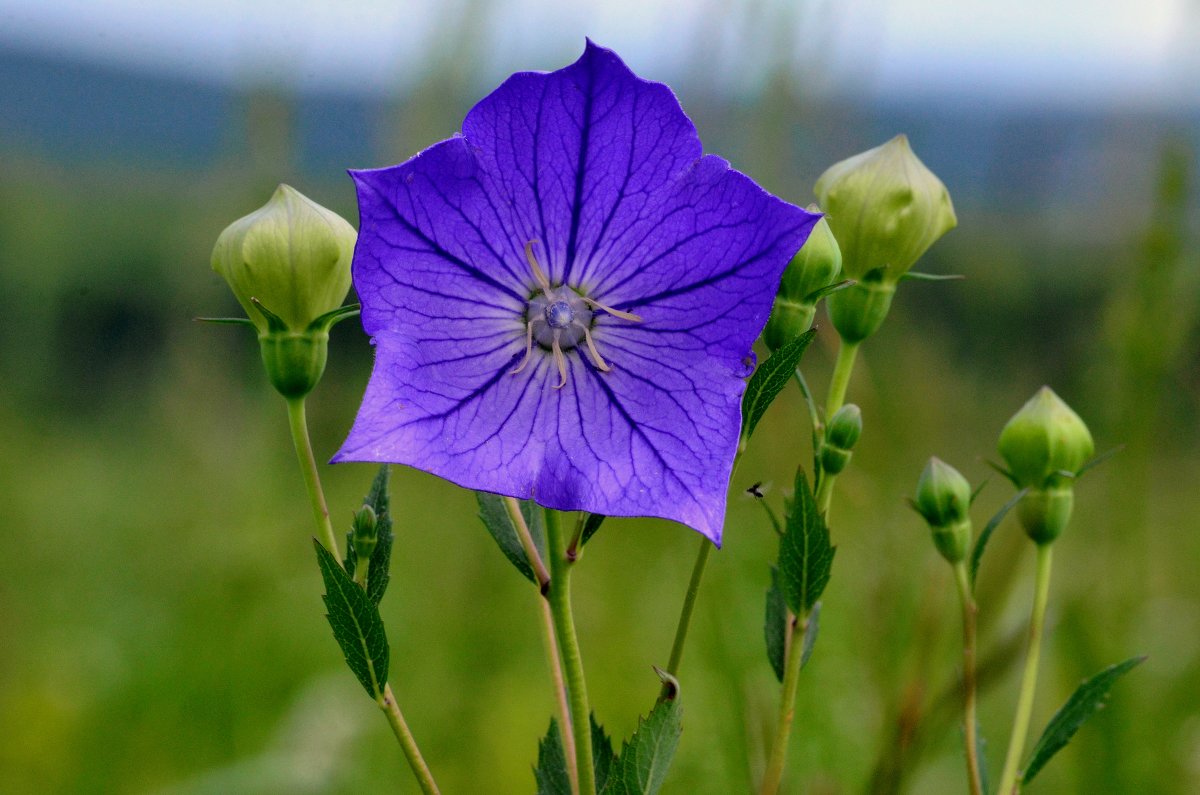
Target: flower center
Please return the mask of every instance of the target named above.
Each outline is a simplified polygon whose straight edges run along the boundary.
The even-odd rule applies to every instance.
[[[633,322],[640,322],[641,318],[636,315],[607,307],[566,285],[553,286],[533,254],[532,246],[536,241],[531,241],[525,245],[525,253],[535,280],[540,289],[528,302],[524,318],[526,326],[526,355],[512,373],[519,373],[528,363],[533,353],[533,342],[552,355],[560,376],[556,389],[566,385],[568,368],[565,354],[583,343],[593,366],[606,373],[611,367],[600,354],[591,333],[596,313],[604,312],[615,317]]]

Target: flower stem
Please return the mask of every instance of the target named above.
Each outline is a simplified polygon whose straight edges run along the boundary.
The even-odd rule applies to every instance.
[[[545,509],[547,541],[551,580],[548,596],[560,653],[566,674],[572,724],[575,740],[575,755],[580,795],[596,795],[596,785],[590,726],[590,712],[582,659],[576,633],[570,598],[570,580],[571,566],[566,554],[566,545],[557,513],[551,509]]]
[[[429,769],[401,712],[389,684],[384,684],[384,694],[376,701],[387,718],[424,795],[441,795]]]
[[[839,410],[844,403],[849,381],[854,368],[860,342],[848,342],[841,340],[839,345],[837,357],[829,388],[825,411],[827,419]]]
[[[788,746],[795,713],[795,703],[803,656],[804,637],[808,629],[811,614],[807,614],[802,617],[797,617],[792,620],[786,659],[778,722],[770,756],[760,791],[762,795],[776,795],[781,784],[786,761]]]
[[[315,460],[307,427],[304,398],[288,398],[289,423],[297,454],[318,528],[323,536],[322,543],[341,565],[342,558],[338,548]],[[440,795],[433,776],[420,752],[415,740],[402,715],[389,684],[385,683],[383,693],[376,702],[387,718],[424,795]],[[367,566],[363,565],[359,571],[365,572]]]
[[[1034,600],[1030,624],[1029,644],[1014,721],[1001,781],[996,795],[1012,795],[1020,790],[1018,767],[1024,748],[1030,721],[1037,678],[1043,628],[1048,596],[1052,558],[1052,543],[1037,545],[1037,557]]]
[[[693,568],[678,622],[666,670],[671,676],[677,676],[683,654],[691,619],[707,562],[714,545],[708,538],[701,538],[699,550]],[[664,684],[664,695],[668,686]]]
[[[963,687],[964,709],[964,738],[970,795],[983,795],[982,782],[978,752],[976,705],[977,684],[976,679],[976,618],[977,608],[971,592],[966,562],[960,561],[953,566],[962,610],[963,636]]]
[[[330,518],[326,501],[321,485],[306,421],[305,402],[303,397],[287,399],[290,429],[298,459],[323,545],[341,563],[342,559]]]

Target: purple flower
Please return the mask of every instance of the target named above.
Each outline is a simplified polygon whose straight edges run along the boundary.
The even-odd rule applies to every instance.
[[[614,53],[589,43],[577,63],[553,73],[516,73],[470,111],[459,134],[391,168],[355,172],[362,226],[352,266],[365,329],[377,347],[375,367],[355,424],[334,461],[385,461],[411,465],[472,489],[532,499],[547,507],[623,516],[655,516],[680,521],[720,543],[728,480],[739,434],[741,397],[752,360],[751,345],[766,322],[783,268],[803,243],[817,217],[771,196],[720,158],[703,155],[697,132],[668,87],[637,78]]]

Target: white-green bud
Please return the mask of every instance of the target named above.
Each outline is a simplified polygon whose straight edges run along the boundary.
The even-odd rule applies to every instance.
[[[353,540],[356,557],[359,566],[367,566],[376,545],[378,537],[377,517],[372,507],[364,504],[354,515],[353,526]]]
[[[840,408],[829,421],[826,427],[825,436],[820,455],[822,468],[827,474],[835,475],[843,471],[850,461],[853,448],[861,435],[862,427],[862,416],[859,407],[854,404],[847,404]]]
[[[972,527],[969,515],[971,492],[969,483],[956,469],[937,458],[932,457],[919,478],[913,503],[914,507],[930,527],[934,543],[940,554],[950,563],[958,563],[966,558],[971,543]]]
[[[770,318],[764,331],[764,341],[771,350],[776,350],[811,327],[819,291],[833,283],[841,268],[842,259],[839,247],[826,219],[822,217],[813,228],[804,246],[792,259],[783,275]],[[807,208],[813,212],[820,212],[814,204]]]

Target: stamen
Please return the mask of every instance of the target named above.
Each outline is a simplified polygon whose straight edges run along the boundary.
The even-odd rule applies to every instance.
[[[599,309],[609,314],[619,318],[633,322],[642,322],[643,319],[639,316],[632,313],[614,309],[585,296],[581,296],[581,299],[587,304],[595,309]]]
[[[575,321],[574,325],[582,329],[588,352],[595,366],[602,371],[607,372],[611,370],[611,366],[606,363],[599,353],[595,345],[594,341],[586,324]]]
[[[552,342],[552,353],[560,375],[560,383],[553,388],[560,389],[564,387],[567,381],[567,366],[565,358],[559,342],[560,330],[555,330]]]
[[[526,243],[524,249],[527,260],[530,266],[535,279],[544,293],[549,294],[552,288],[546,273],[542,270],[533,253],[532,247],[534,243],[541,242],[535,239]]]
[[[527,322],[527,334],[525,355],[519,365],[509,373],[515,375],[522,371],[528,363],[531,357],[533,333],[533,327],[532,322]]]

